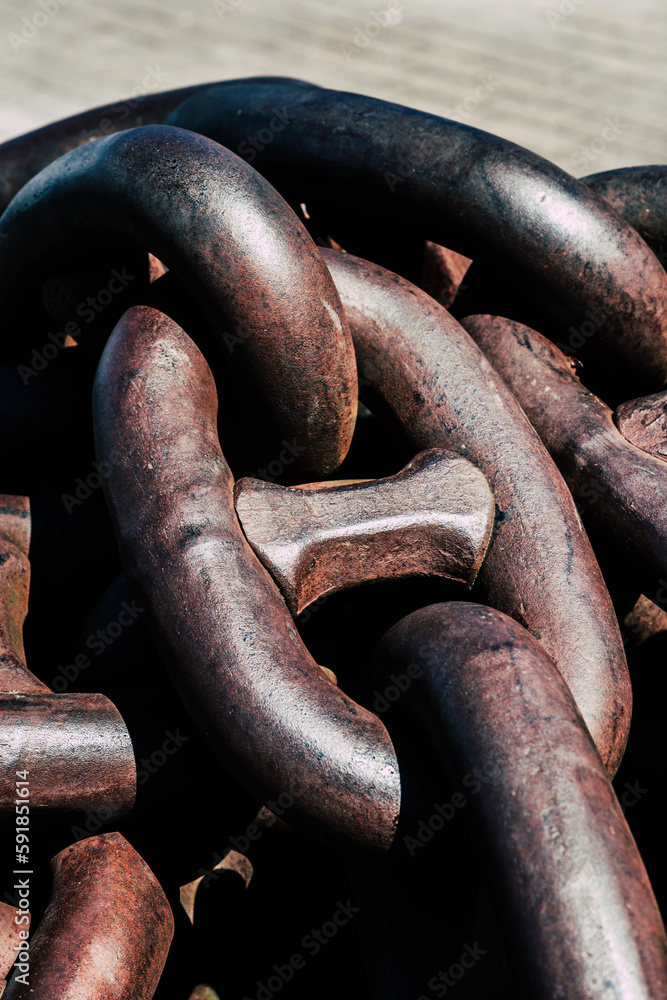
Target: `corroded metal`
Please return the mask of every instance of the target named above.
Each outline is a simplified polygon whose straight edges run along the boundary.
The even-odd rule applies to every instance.
[[[496,530],[477,580],[488,603],[518,620],[541,641],[565,677],[608,770],[615,774],[626,744],[631,712],[631,692],[625,657],[613,606],[570,494],[560,474],[511,393],[466,332],[440,305],[410,284],[376,266],[344,254],[323,250],[350,322],[360,373],[408,434],[415,449],[438,447],[458,451],[479,467],[491,485],[497,504]]]
[[[624,438],[642,450],[667,461],[667,391],[628,401],[618,406],[614,414],[614,420]]]
[[[418,454],[399,474],[382,479],[341,485],[311,484],[305,489],[289,488],[248,478],[240,480],[235,488],[235,506],[242,527],[252,548],[278,584],[292,615],[297,615],[322,595],[369,581],[423,575],[440,575],[472,584],[486,552],[494,522],[494,499],[485,477],[471,463],[453,454],[434,449]]]
[[[159,883],[142,858],[119,833],[110,833],[83,840],[61,851],[52,861],[54,883],[48,907],[30,940],[28,984],[11,979],[3,996],[7,1000],[37,996],[45,998],[75,997],[80,1000],[150,1000],[156,990],[173,934],[174,923],[170,907]]]
[[[43,813],[72,815],[90,809],[103,812],[108,820],[118,819],[133,806],[136,789],[136,771],[130,735],[118,711],[109,699],[100,694],[55,694],[26,668],[22,630],[27,611],[30,568],[27,556],[30,534],[30,509],[27,497],[0,496],[0,827],[14,825],[17,770],[29,772],[29,804],[31,817],[39,817]]]
[[[252,164],[296,203],[320,198],[353,209],[370,210],[423,229],[424,238],[491,265],[519,283],[523,294],[547,303],[549,312],[567,326],[586,320],[587,309],[600,317],[599,342],[615,350],[642,372],[649,390],[662,387],[667,379],[667,274],[637,233],[583,184],[553,164],[511,142],[463,124],[365,96],[275,81],[206,89],[185,100],[167,122],[205,134],[234,149],[261,129],[267,129],[278,105],[290,123],[253,154]]]
[[[231,361],[270,416],[269,432],[294,443],[301,469],[323,474],[337,467],[347,452],[356,417],[357,385],[353,348],[337,294],[314,244],[284,200],[247,163],[209,139],[166,126],[149,126],[102,138],[70,152],[36,176],[17,195],[0,220],[0,299],[11,311],[63,255],[63,234],[72,245],[90,241],[91,247],[115,240],[126,247],[140,245],[157,256],[191,291],[208,316],[226,368]]]
[[[0,764],[3,776],[0,785],[0,826],[10,827],[15,819],[16,771],[30,771],[30,810],[33,817],[65,813],[71,822],[72,814],[91,810],[110,822],[119,820],[134,804],[136,789],[136,767],[129,734],[121,716],[111,701],[102,694],[4,694],[0,696]]]
[[[425,245],[423,265],[420,287],[446,308],[450,307],[461,289],[471,262],[469,258],[432,242],[427,241]]]
[[[17,913],[17,907],[0,901],[0,987],[11,971],[22,943],[29,933],[31,916],[28,910]],[[25,931],[23,935],[19,934],[21,930]]]
[[[114,450],[120,456],[104,486],[128,578],[151,618],[155,639],[171,669],[178,694],[222,761],[265,803],[285,792],[295,799],[289,818],[326,838],[383,850],[391,842],[400,801],[397,766],[392,744],[382,723],[330,683],[303,645],[277,588],[248,545],[234,513],[232,476],[221,452],[216,427],[217,396],[209,368],[193,342],[171,319],[148,305],[128,310],[111,337],[99,368],[93,397],[97,459],[104,462]]]
[[[204,952],[232,937],[215,921],[232,897],[239,909],[257,902],[268,867],[305,852],[299,829],[344,850],[367,873],[359,927],[370,968],[381,949],[385,955],[368,986],[387,1000],[442,988],[424,974],[434,953],[438,962],[463,961],[458,934],[485,927],[492,955],[467,975],[460,995],[579,1000],[667,996],[667,943],[651,887],[607,776],[615,773],[625,748],[632,703],[623,643],[639,665],[658,660],[667,633],[667,405],[664,391],[619,406],[615,415],[577,380],[569,359],[513,316],[555,337],[583,342],[592,323],[601,371],[615,402],[663,386],[667,380],[665,166],[615,171],[578,180],[534,154],[480,130],[360,95],[333,92],[285,77],[199,85],[92,110],[0,145],[0,297],[7,331],[0,369],[5,490],[42,496],[56,472],[91,455],[85,385],[114,326],[98,371],[94,407],[98,479],[104,488],[125,572],[176,689],[156,702],[152,671],[137,671],[121,640],[96,677],[117,692],[138,747],[162,724],[162,706],[181,701],[218,758],[242,784],[235,790],[265,802],[241,839],[217,830],[219,810],[201,818],[190,854],[180,849],[190,835],[182,819],[160,846],[143,822],[160,798],[160,780],[134,815],[152,867],[159,873],[168,858],[172,890],[221,844],[211,869],[181,887],[179,948],[162,988],[193,942]],[[23,627],[29,590],[30,505],[24,496],[0,496],[0,826],[15,825],[15,771],[29,771],[32,864],[48,840],[62,843],[63,825],[90,810],[98,823],[118,819],[133,805],[137,768],[126,724],[103,694],[55,694],[26,666]],[[157,879],[120,833],[86,839],[54,857],[54,888],[48,909],[30,941],[30,986],[15,974],[4,996],[151,1000],[166,961],[174,921]],[[441,574],[473,586],[497,610],[476,603],[429,606],[397,623],[377,646],[373,714],[339,688],[329,661],[324,629],[311,656],[292,618],[324,594],[372,580]],[[453,826],[426,858],[401,853],[401,836],[432,788],[483,773]],[[348,452],[357,410],[356,349],[368,409],[347,474],[398,467],[380,436],[395,426],[419,454],[397,476],[309,483],[292,488],[245,478],[235,488],[231,468],[292,483],[334,471]],[[622,630],[578,514],[632,558],[632,573],[606,568]],[[191,1000],[215,1000],[226,981],[214,962],[186,972],[175,991]],[[345,688],[364,652],[349,651],[336,636],[330,659]],[[11,965],[13,907],[0,909],[0,979]],[[107,304],[93,327],[67,326],[101,287]],[[397,619],[379,587],[364,626]],[[432,890],[446,884],[450,913],[431,921]],[[70,630],[63,601],[53,606],[50,626]],[[192,784],[204,805],[214,769]],[[277,976],[257,982],[257,996],[278,992]],[[44,596],[34,602],[29,628],[40,630]],[[178,790],[197,753],[167,780]],[[343,608],[346,624],[360,619],[352,599]],[[197,893],[212,878],[224,892]],[[451,305],[475,339],[441,307]],[[184,878],[173,879],[174,844]]]
[[[606,202],[631,225],[654,251],[663,265],[667,259],[667,166],[663,164],[618,168],[580,178],[597,196]]]
[[[614,425],[612,411],[579,381],[574,363],[546,338],[522,325],[500,317],[472,316],[463,321],[465,327],[516,396],[522,408],[556,461],[578,504],[582,517],[614,540],[621,550],[632,557],[649,579],[667,574],[667,465],[629,442]]]
[[[99,138],[145,125],[162,123],[179,104],[199,90],[210,88],[214,84],[210,82],[162,92],[142,94],[88,110],[50,124],[0,144],[0,213],[4,210],[16,193],[37,173],[57,158],[72,150]],[[266,79],[249,77],[239,81],[221,81],[220,85]]]
[[[640,648],[652,638],[661,634],[667,638],[667,611],[642,594],[628,613],[624,616],[622,624],[622,632],[627,649],[635,650]],[[667,586],[659,591],[663,601],[667,601]]]
[[[32,177],[58,157],[95,139],[139,126],[163,122],[175,107],[202,86],[198,85],[160,93],[140,95],[131,99],[93,108],[65,119],[57,121],[0,144],[0,212],[4,210],[14,196]]]
[[[50,694],[50,688],[27,669],[23,638],[23,626],[27,614],[30,578],[30,566],[28,558],[30,539],[30,505],[28,497],[8,495],[0,495],[0,697],[9,694]]]
[[[518,624],[497,611],[479,605],[454,603],[430,606],[408,616],[387,632],[374,656],[383,674],[401,675],[416,664],[421,669],[400,704],[416,714],[450,776],[459,783],[467,776],[484,775],[466,805],[494,891],[517,977],[535,1000],[581,1000],[608,994],[635,1000],[650,1000],[667,994],[667,943],[660,915],[641,859],[604,768],[566,685],[539,643]]]

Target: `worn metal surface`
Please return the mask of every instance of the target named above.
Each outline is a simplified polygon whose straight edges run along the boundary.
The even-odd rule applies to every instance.
[[[589,175],[580,179],[598,196],[606,202],[631,225],[654,251],[663,265],[667,260],[667,164],[625,167]]]
[[[465,281],[465,276],[471,263],[470,258],[426,240],[425,244],[423,266],[420,287],[446,308],[450,307]]]
[[[153,782],[125,827],[155,869],[181,885],[180,932],[161,990],[215,1000],[233,981],[226,953],[251,932],[254,971],[275,957],[272,976],[237,994],[274,993],[295,974],[278,953],[296,925],[274,916],[276,887],[311,881],[317,843],[345,848],[367,880],[357,929],[372,970],[374,934],[385,954],[368,985],[385,1000],[436,992],[425,970],[460,959],[463,935],[483,928],[492,954],[458,985],[462,997],[646,1000],[667,994],[667,948],[656,902],[610,784],[628,739],[631,695],[624,649],[610,597],[565,482],[510,389],[444,303],[466,322],[524,386],[526,407],[600,525],[658,581],[627,615],[640,587],[607,574],[636,668],[661,656],[667,559],[664,464],[652,454],[665,443],[665,394],[625,403],[614,416],[643,452],[614,428],[611,412],[579,384],[565,358],[535,333],[485,313],[519,318],[556,337],[594,317],[598,385],[611,376],[614,403],[665,384],[667,377],[667,276],[664,271],[662,167],[587,179],[632,225],[567,173],[500,138],[428,114],[291,80],[266,77],[196,87],[88,112],[0,146],[1,199],[22,186],[0,219],[0,301],[8,334],[3,349],[5,491],[39,467],[34,512],[37,548],[41,486],[63,469],[57,442],[75,470],[90,420],[78,400],[117,318],[98,373],[93,404],[98,466],[126,573],[174,683],[155,692],[161,666],[146,635],[128,658],[129,631],[94,675],[130,721],[144,782],[188,736],[186,725],[163,742],[163,719],[187,711],[200,731],[178,764]],[[0,823],[14,821],[14,771],[29,770],[34,863],[57,852],[66,823],[87,810],[97,824],[121,817],[135,799],[136,768],[126,724],[103,695],[55,694],[27,669],[22,637],[28,594],[29,507],[25,496],[0,496]],[[119,833],[73,845],[57,856],[52,901],[32,941],[29,989],[14,981],[6,996],[151,998],[160,978],[174,925],[156,878]],[[418,580],[333,601],[314,626],[299,622],[312,656],[291,617],[325,594],[366,580],[439,573],[473,584],[475,593],[501,611],[465,603],[424,608],[393,627],[379,646],[374,663],[385,683],[371,695],[375,716],[335,686],[349,684],[379,634],[438,583]],[[401,836],[445,778],[456,783],[485,770],[459,822],[429,855],[405,857]],[[246,478],[235,488],[230,467],[290,483],[330,474],[345,459],[357,414],[355,345],[368,409],[342,476],[382,475],[424,447],[401,473],[381,480],[345,479],[286,488]],[[221,775],[195,745],[201,736],[241,784],[231,783],[253,821],[239,837],[226,794],[220,829]],[[178,817],[162,844],[158,803],[166,785],[203,806],[195,827]],[[29,628],[38,630],[57,577],[42,535]],[[110,301],[77,346],[59,331],[101,287]],[[107,519],[99,577],[119,572]],[[71,628],[64,598],[50,607],[50,628]],[[127,291],[111,291],[106,271],[137,274]],[[656,782],[648,773],[621,802],[635,804]],[[432,894],[446,887],[448,911],[431,920]],[[307,899],[333,884],[334,854]],[[633,776],[638,743],[633,739],[618,784]],[[307,995],[320,986],[314,965],[295,988]],[[59,588],[75,608],[85,589]],[[28,381],[22,360],[29,350],[38,359]],[[50,652],[31,630],[26,648]],[[512,955],[518,983],[510,975],[501,929]],[[424,286],[423,292],[377,262]]]
[[[544,337],[522,325],[500,317],[471,316],[462,323],[516,396],[522,408],[556,461],[578,504],[583,518],[612,538],[623,551],[630,555],[650,578],[667,574],[667,465],[626,440],[614,425],[612,411],[580,383],[574,363]]]
[[[64,253],[63,234],[69,246],[89,242],[91,247],[116,241],[121,248],[141,246],[155,255],[186,285],[208,316],[226,368],[230,361],[269,415],[268,433],[297,442],[299,466],[320,475],[336,468],[347,452],[356,419],[357,384],[353,348],[337,294],[314,244],[282,197],[243,160],[205,137],[158,124],[106,137],[71,152],[44,170],[21,190],[0,219],[0,300],[7,308],[8,322],[25,294],[27,298]]]
[[[48,813],[65,814],[71,822],[72,814],[92,810],[106,821],[117,821],[133,806],[136,792],[136,767],[129,733],[118,711],[110,700],[101,694],[16,694],[0,695],[0,765],[3,777],[0,783],[0,826],[11,826],[14,820],[15,774],[17,770],[28,770],[30,774],[30,810],[33,817]]]
[[[652,1000],[667,994],[667,940],[646,872],[609,780],[568,689],[541,645],[514,621],[492,609],[472,604],[437,604],[411,614],[389,630],[377,648],[374,659],[384,674],[402,674],[414,663],[422,669],[401,703],[417,714],[444,766],[459,785],[464,776],[491,774],[490,780],[480,781],[467,806],[495,892],[497,904],[518,977],[534,1000],[587,1000],[610,995],[636,1000]]]
[[[360,95],[274,81],[206,89],[187,99],[169,118],[168,123],[203,133],[232,148],[269,125],[279,106],[290,124],[261,149],[254,150],[253,165],[296,203],[319,197],[345,206],[368,209],[423,228],[424,238],[493,265],[521,284],[525,294],[548,303],[548,310],[566,326],[584,320],[589,309],[600,316],[599,342],[617,350],[644,375],[648,390],[663,387],[667,378],[667,275],[641,238],[583,184],[553,164],[508,141],[463,124]]]
[[[563,674],[609,771],[615,773],[625,748],[631,713],[631,693],[626,661],[612,604],[569,492],[555,466],[509,390],[463,328],[430,297],[381,267],[326,249],[322,252],[336,283],[350,323],[360,372],[408,434],[415,448],[441,447],[457,451],[477,465],[490,482],[497,504],[496,530],[478,577],[486,601],[517,620],[538,637]]]
[[[418,454],[402,471],[388,478],[346,485],[313,484],[307,489],[287,488],[246,477],[235,486],[235,506],[242,528],[255,553],[276,580],[292,614],[297,615],[321,595],[374,580],[423,575],[442,576],[472,584],[481,564],[494,526],[495,501],[485,477],[470,463],[453,454],[436,449]]]
[[[13,965],[17,958],[18,947],[21,943],[22,939],[19,933],[20,929],[29,932],[30,924],[30,911],[22,911],[26,914],[27,920],[21,919],[20,923],[16,923],[17,911],[16,906],[0,901],[0,982],[0,988],[11,971]]]
[[[638,448],[663,460],[667,460],[667,391],[628,401],[618,406],[614,414],[614,420],[622,435]]]
[[[170,318],[146,305],[129,310],[112,335],[99,368],[93,397],[97,459],[104,462],[114,450],[121,455],[105,485],[107,502],[114,521],[125,569],[138,598],[149,608],[156,641],[169,665],[180,697],[222,761],[265,803],[286,791],[295,799],[289,819],[326,838],[383,850],[391,841],[401,798],[393,746],[383,725],[329,682],[303,645],[279,592],[245,540],[234,511],[232,476],[221,452],[216,429],[216,391],[210,371],[196,346]]]
[[[33,816],[56,812],[70,815],[90,809],[103,812],[108,820],[118,819],[133,806],[136,789],[136,771],[131,740],[125,724],[115,706],[102,694],[55,694],[26,668],[22,634],[23,624],[27,613],[30,570],[27,554],[30,537],[30,509],[27,497],[0,496],[0,827],[12,826],[15,816],[16,770],[30,771],[30,811]]]
[[[0,495],[0,697],[9,693],[36,694],[50,693],[49,687],[32,674],[27,668],[23,640],[23,626],[27,614],[30,577],[28,554],[30,539],[30,506],[28,496]]]
[[[3,996],[7,1000],[37,996],[48,1000],[150,1000],[157,987],[173,934],[174,924],[170,907],[160,885],[148,866],[120,833],[110,833],[83,840],[61,851],[52,861],[54,883],[48,907],[30,940],[29,986],[11,979]]]
[[[104,136],[146,125],[162,123],[174,109],[190,95],[213,86],[212,82],[161,92],[141,95],[94,108],[55,122],[0,144],[0,213],[4,210],[16,193],[36,174],[54,160],[72,150]],[[242,81],[220,81],[219,86]],[[243,83],[266,78],[249,77]]]
[[[141,95],[131,99],[93,108],[7,141],[0,145],[0,212],[4,210],[14,196],[32,177],[58,157],[97,138],[144,125],[163,122],[173,109],[197,90],[197,85],[164,92]]]
[[[625,639],[626,649],[638,649],[651,639],[660,634],[667,636],[667,612],[642,594],[632,608],[623,618],[622,631]],[[659,591],[664,600],[667,600],[667,592]]]

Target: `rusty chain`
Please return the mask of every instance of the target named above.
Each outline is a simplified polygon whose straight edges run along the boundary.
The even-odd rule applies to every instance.
[[[289,79],[265,77],[210,84],[139,98],[131,115],[100,107],[1,145],[0,294],[8,335],[0,369],[4,457],[0,504],[0,811],[4,898],[0,906],[0,972],[6,997],[249,1000],[338,994],[428,1000],[456,988],[456,997],[651,1000],[667,996],[667,942],[660,912],[666,888],[642,813],[647,773],[656,803],[662,778],[655,673],[667,639],[667,292],[663,166],[632,168],[576,180],[535,154],[487,133],[414,110]]]

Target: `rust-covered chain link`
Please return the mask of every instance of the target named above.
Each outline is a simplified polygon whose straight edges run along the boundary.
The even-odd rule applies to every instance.
[[[270,76],[203,85],[141,98],[132,115],[101,107],[1,145],[0,296],[7,330],[0,367],[3,462],[0,503],[0,970],[5,997],[59,1000],[264,1000],[346,995],[391,1000],[430,1000],[455,990],[458,1000],[656,1000],[667,995],[667,942],[661,917],[667,886],[652,831],[662,800],[660,661],[667,652],[667,279],[664,268],[664,167],[635,168],[578,179],[499,137],[402,106]]]

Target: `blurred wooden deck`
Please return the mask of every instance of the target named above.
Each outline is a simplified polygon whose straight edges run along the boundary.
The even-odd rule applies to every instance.
[[[83,0],[0,0],[0,41],[4,48],[0,68],[0,140],[93,105],[117,100],[145,90],[160,90],[202,81],[266,73],[296,76],[327,86],[366,93],[465,121],[526,145],[577,175],[618,166],[667,161],[667,3],[611,0],[418,0],[326,3],[313,0]]]

